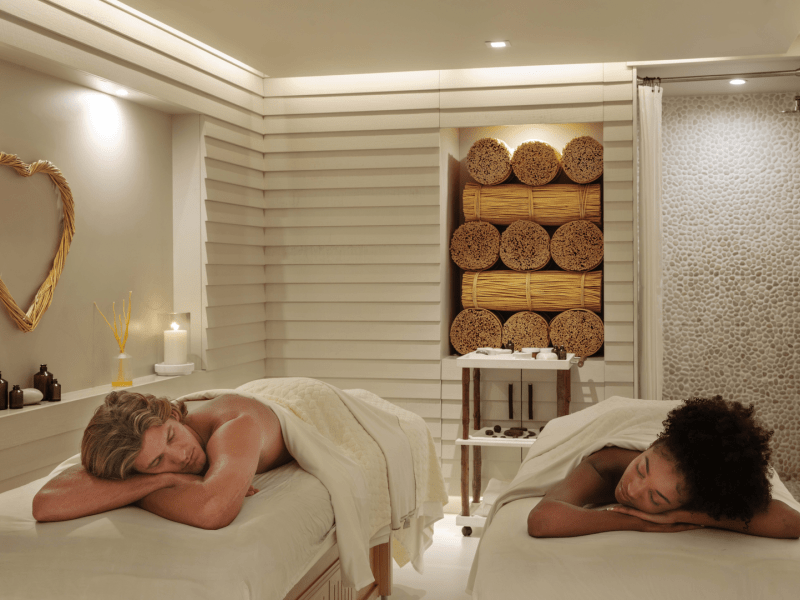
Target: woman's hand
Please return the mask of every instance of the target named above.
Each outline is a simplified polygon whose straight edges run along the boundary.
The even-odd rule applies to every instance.
[[[702,527],[702,525],[696,523],[692,523],[691,513],[687,511],[678,509],[659,513],[649,513],[630,507],[622,505],[615,505],[607,508],[607,510],[639,518],[639,519],[653,523],[666,525],[673,524],[683,524],[694,525],[698,527]]]
[[[250,485],[249,489],[248,490],[245,495],[245,497],[248,497],[258,493],[259,490]]]

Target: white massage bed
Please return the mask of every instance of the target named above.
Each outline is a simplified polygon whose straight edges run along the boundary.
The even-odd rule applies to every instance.
[[[628,532],[613,532],[570,538],[536,539],[527,534],[527,515],[554,482],[563,478],[583,457],[608,444],[643,450],[660,430],[667,411],[678,403],[654,403],[624,399],[609,399],[586,411],[607,412],[611,426],[598,428],[588,419],[576,419],[571,415],[572,422],[551,421],[529,452],[509,488],[498,497],[487,522],[471,572],[468,588],[474,600],[521,599],[552,600],[590,598],[594,600],[662,599],[795,600],[800,597],[800,540],[767,539],[716,529],[703,529],[671,534]],[[624,434],[626,415],[610,411],[634,403],[647,403],[654,413],[649,418],[631,422],[636,433]],[[800,510],[800,505],[777,478],[773,476],[773,496]]]
[[[395,544],[395,558],[399,548],[406,553],[405,558],[421,568],[421,555],[430,542],[431,524],[441,518],[444,488],[440,470],[430,476],[435,485],[428,485],[405,529],[394,531],[388,514],[369,521],[369,543],[356,549],[366,556],[346,557],[354,546],[343,547],[336,530],[339,523],[351,538],[354,527],[345,514],[335,517],[335,500],[340,492],[300,467],[305,458],[253,478],[259,493],[245,499],[243,508],[231,525],[216,531],[206,531],[163,519],[139,508],[129,507],[61,523],[35,523],[31,510],[33,496],[48,479],[80,460],[77,454],[60,465],[47,477],[0,495],[0,599],[47,599],[168,598],[173,599],[312,600],[332,598],[351,600],[383,597],[391,593],[391,539],[403,541]],[[361,559],[366,561],[376,581],[355,589],[342,586]],[[285,432],[309,425],[284,412],[280,414]],[[363,390],[350,392],[376,403],[385,402]],[[263,388],[249,384],[237,389],[254,393]],[[414,470],[420,480],[418,451],[414,449]],[[436,502],[426,501],[426,493],[438,498]],[[206,395],[215,397],[218,389]],[[420,419],[406,415],[405,420]],[[301,408],[314,407],[306,402]]]

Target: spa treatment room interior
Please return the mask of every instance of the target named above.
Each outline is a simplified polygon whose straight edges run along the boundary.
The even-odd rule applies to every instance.
[[[502,600],[520,598],[797,598],[800,593],[800,542],[699,525],[680,532],[610,531],[551,540],[530,534],[525,521],[550,485],[563,480],[592,452],[612,445],[644,453],[683,400],[718,396],[748,406],[771,435],[768,480],[773,501],[800,512],[800,4],[794,0],[678,2],[371,1],[274,3],[251,0],[13,0],[0,5],[0,598],[239,598],[251,600]],[[53,508],[62,518],[43,518],[33,501],[77,472],[98,485],[112,482],[89,474],[83,431],[112,392],[118,398],[185,400],[186,415],[174,406],[142,439],[166,426],[162,457],[182,443],[194,444],[179,472],[129,471],[118,481],[165,482],[138,496],[69,513],[105,493],[92,486]],[[205,433],[193,424],[229,418],[231,406],[271,415],[275,429],[263,429],[256,470],[223,526],[200,527],[175,503],[160,513],[146,500],[225,476],[223,464],[243,447],[219,420]],[[275,441],[288,461],[265,459]]]

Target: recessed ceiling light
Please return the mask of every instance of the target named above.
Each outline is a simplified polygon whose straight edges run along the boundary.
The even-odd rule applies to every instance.
[[[742,85],[746,83],[746,80],[737,78],[738,79],[731,79],[729,83],[733,85]]]
[[[492,48],[503,48],[508,47],[511,45],[509,41],[505,40],[506,41],[488,41],[486,42],[487,46],[488,46]]]
[[[129,95],[129,93],[127,90],[123,89],[118,89],[115,94],[121,97],[125,97]]]

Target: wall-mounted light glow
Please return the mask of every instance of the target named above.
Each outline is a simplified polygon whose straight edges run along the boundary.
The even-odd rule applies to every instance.
[[[746,83],[746,80],[737,78],[738,79],[731,79],[729,83],[733,85],[742,85]]]
[[[123,97],[127,97],[129,94],[129,92],[127,90],[119,88],[116,92],[115,92],[117,96]]]
[[[505,48],[511,46],[510,42],[506,40],[507,41],[487,41],[486,44],[491,48]]]

